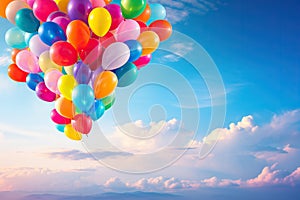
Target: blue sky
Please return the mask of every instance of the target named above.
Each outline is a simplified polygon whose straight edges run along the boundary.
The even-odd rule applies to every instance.
[[[300,4],[297,0],[254,1],[230,0],[182,0],[174,1],[166,0],[158,1],[154,0],[150,3],[159,2],[167,8],[167,17],[172,23],[175,33],[153,56],[152,64],[147,68],[140,70],[138,79],[133,86],[117,90],[117,101],[115,107],[101,118],[95,131],[101,130],[104,134],[94,134],[84,139],[84,144],[71,141],[57,131],[49,116],[54,104],[41,102],[24,84],[12,82],[7,75],[7,67],[10,62],[8,46],[4,43],[4,35],[11,25],[4,19],[0,19],[1,26],[0,37],[0,103],[1,108],[0,123],[0,191],[7,191],[35,193],[58,193],[80,195],[86,195],[85,191],[92,195],[107,192],[132,192],[136,191],[179,194],[186,199],[196,199],[200,196],[209,199],[232,198],[230,199],[250,198],[265,199],[274,189],[278,193],[274,199],[296,198],[300,195],[297,189],[300,184],[300,120],[300,97],[299,93],[300,57]],[[158,129],[162,133],[158,136],[140,140],[128,137],[125,133],[143,138],[142,132],[155,134]],[[213,109],[219,109],[220,120],[214,124],[211,120]],[[214,146],[216,135],[219,139],[214,149],[208,154],[199,159],[199,152],[207,152]],[[92,155],[100,160],[100,163],[85,151],[95,151]],[[148,85],[136,90],[140,86],[151,81],[157,83]],[[184,155],[180,156],[187,144],[190,148]],[[197,66],[193,65],[192,60],[201,66],[200,75]],[[223,124],[222,109],[227,109]],[[131,91],[135,91],[127,105],[128,97]],[[124,173],[130,171],[144,172],[140,174]],[[162,167],[165,168],[149,173],[144,173]],[[129,111],[122,109],[124,102]],[[218,76],[222,77],[222,85],[218,81]],[[211,99],[215,100],[216,104],[211,106]],[[148,193],[145,198],[155,194]],[[211,86],[213,93],[208,93]],[[131,118],[125,117],[128,112]],[[221,100],[226,96],[226,101]]]

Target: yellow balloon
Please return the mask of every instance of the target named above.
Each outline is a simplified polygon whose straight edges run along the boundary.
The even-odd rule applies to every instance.
[[[111,26],[112,22],[112,18],[110,14],[106,9],[101,7],[97,7],[90,12],[88,19],[88,23],[91,29],[97,36],[102,37],[108,32]]]
[[[158,47],[160,43],[160,39],[158,35],[155,32],[151,31],[145,31],[141,33],[137,40],[141,43],[142,47],[142,56],[150,54],[154,52]]]
[[[69,12],[67,10],[68,4],[70,0],[55,0],[55,1],[59,8],[59,10],[65,13]]]
[[[74,77],[75,76],[69,75],[64,75],[60,77],[58,81],[58,89],[64,98],[69,99],[67,100],[72,100],[72,93],[73,89],[77,86],[77,83]]]
[[[46,51],[42,53],[39,58],[39,65],[41,70],[45,73],[47,70],[52,69],[59,69],[57,70],[62,71],[62,66],[60,66],[54,63],[50,58],[50,52],[48,51]]]
[[[73,128],[71,124],[69,124],[65,126],[64,131],[65,135],[70,139],[72,140],[76,140],[78,141],[82,139],[82,134],[78,132]]]

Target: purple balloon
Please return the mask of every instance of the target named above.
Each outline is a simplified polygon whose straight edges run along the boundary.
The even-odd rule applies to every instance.
[[[79,85],[80,84],[88,84],[91,78],[92,74],[91,70],[88,65],[85,64],[81,61],[78,62],[74,65],[73,72],[75,78]]]
[[[92,87],[94,87],[94,83],[99,74],[104,71],[102,67],[101,66],[99,67],[94,71],[93,71],[92,75],[91,80]]]
[[[124,19],[122,15],[122,12],[120,6],[116,4],[109,4],[108,6],[107,4],[104,8],[108,10],[112,18],[112,23],[110,29],[111,30],[115,30]]]
[[[67,17],[67,14],[63,13],[65,12],[58,11],[54,11],[56,12],[53,12],[48,16],[46,21],[48,22],[52,21],[57,17]]]
[[[71,20],[81,20],[87,23],[89,14],[92,9],[92,5],[90,1],[88,0],[70,0],[68,4],[67,11],[68,9],[68,14]]]
[[[57,17],[51,21],[59,25],[64,31],[66,34],[66,30],[68,25],[71,21],[68,17],[58,16],[60,17]]]
[[[51,102],[55,101],[56,97],[56,94],[51,91],[46,87],[45,82],[40,82],[37,86],[35,90],[38,97],[42,100],[47,102]]]

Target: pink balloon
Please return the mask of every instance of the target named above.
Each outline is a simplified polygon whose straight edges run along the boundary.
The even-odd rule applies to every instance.
[[[66,34],[66,31],[68,24],[72,21],[67,17],[60,16],[55,18],[51,21],[59,25],[64,31]]]
[[[53,122],[57,124],[70,124],[71,122],[71,120],[62,116],[58,113],[56,109],[54,109],[52,110],[50,115]]]
[[[61,94],[60,93],[58,89],[58,86],[57,86],[59,78],[63,75],[62,72],[61,72],[57,69],[52,69],[48,71],[47,71],[45,75],[44,80],[46,85],[49,89],[51,91],[57,94]]]
[[[33,10],[34,14],[40,21],[45,22],[46,22],[47,18],[51,13],[59,10],[59,9],[56,3],[52,0],[35,0],[33,6]]]
[[[26,0],[27,4],[32,8],[35,1],[36,0]]]
[[[116,30],[116,40],[120,42],[123,42],[129,40],[135,40],[139,37],[140,33],[140,27],[138,23],[135,20],[127,19],[120,24]]]
[[[48,102],[52,102],[56,100],[56,94],[50,91],[46,86],[44,82],[41,82],[37,85],[36,89],[36,93],[39,98],[44,101]]]
[[[16,59],[16,63],[19,68],[26,72],[31,73],[37,73],[41,72],[38,62],[38,58],[30,51],[26,50],[23,50],[17,54]]]
[[[104,7],[106,4],[104,0],[90,0],[91,4],[92,2],[92,6],[93,8],[100,7]]]
[[[139,70],[140,69],[148,64],[149,64],[149,61],[150,63],[152,57],[150,53],[149,55],[142,56],[137,60],[134,62],[133,62],[136,66]]]
[[[44,52],[48,50],[50,50],[50,46],[46,45],[47,44],[43,43],[38,34],[35,35],[30,39],[29,44],[30,51],[36,56],[38,57]]]
[[[75,130],[83,134],[87,134],[91,131],[92,125],[92,119],[88,116],[87,115],[82,113],[83,114],[77,114],[72,121],[72,125]]]
[[[47,18],[47,22],[51,21],[57,17],[68,17],[66,13],[59,11],[54,11],[56,12],[52,12]]]

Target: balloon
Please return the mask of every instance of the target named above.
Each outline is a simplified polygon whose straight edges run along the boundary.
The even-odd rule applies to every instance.
[[[67,27],[66,32],[68,40],[76,49],[81,49],[85,47],[88,43],[90,38],[90,32],[89,28],[85,23],[80,20],[75,20],[71,22],[70,22]]]
[[[27,45],[25,41],[24,32],[20,29],[17,27],[12,27],[6,32],[5,37],[5,41],[7,45],[13,48],[19,49],[23,49],[27,47]]]
[[[55,101],[56,97],[56,94],[49,90],[46,86],[44,82],[40,82],[36,87],[36,90],[35,90],[38,97],[42,100],[47,102],[51,102]]]
[[[75,75],[73,73],[73,67],[75,66],[71,65],[73,66],[67,66],[63,67],[65,72],[66,72],[67,75],[73,75],[71,76]]]
[[[137,60],[134,62],[133,62],[136,66],[139,70],[140,69],[148,64],[149,64],[149,61],[150,63],[152,57],[151,54],[147,54],[149,55],[142,56]]]
[[[127,19],[131,19],[137,17],[141,14],[142,14],[146,7],[146,0],[121,0],[121,8],[123,16]]]
[[[71,20],[81,20],[86,23],[90,12],[92,8],[92,6],[89,0],[70,0],[68,4],[67,11],[68,9],[68,14]]]
[[[113,1],[111,0],[104,0],[106,4],[107,5],[111,3]]]
[[[102,99],[101,100],[105,108],[105,110],[109,110],[107,109],[111,108],[115,101],[115,92],[112,93],[112,94]]]
[[[148,30],[148,28],[146,24],[144,22],[140,21],[135,21],[139,24],[140,28],[140,31],[141,33]]]
[[[104,71],[102,67],[98,67],[95,71],[92,72],[91,83],[92,87],[94,85],[95,81],[100,73]]]
[[[88,84],[91,78],[92,74],[91,69],[85,64],[81,61],[78,62],[74,65],[73,72],[75,78],[78,84]]]
[[[110,14],[112,19],[112,23],[110,29],[108,30],[115,30],[124,19],[122,15],[121,9],[119,5],[115,4],[110,4],[106,6],[103,8],[107,9]]]
[[[33,36],[37,34],[37,32],[31,33],[25,32],[24,36],[25,38],[26,45],[29,46],[30,41]]]
[[[75,87],[76,87],[77,83],[75,79],[72,75],[64,75],[60,77],[58,81],[58,88],[63,97],[69,100],[72,100],[72,92]]]
[[[36,73],[40,72],[40,68],[38,64],[38,59],[31,51],[27,50],[23,50],[19,52],[16,57],[16,63],[20,69],[21,69],[26,72],[31,73]]]
[[[62,116],[58,113],[56,109],[54,109],[52,110],[50,115],[53,122],[57,124],[70,124],[71,122],[71,120]]]
[[[63,97],[61,97],[57,99],[55,103],[55,108],[58,113],[62,116],[66,118],[71,119],[75,116],[75,106],[72,101],[68,100]]]
[[[112,22],[112,18],[109,12],[104,8],[99,7],[94,9],[90,12],[88,19],[88,23],[91,29],[96,35],[101,37],[105,35],[109,30],[111,26]]]
[[[58,41],[51,46],[50,51],[50,57],[52,61],[58,65],[63,66],[69,66],[75,64],[77,61],[77,52],[75,48],[69,43],[64,41]]]
[[[43,42],[42,41],[39,36],[39,35],[35,34],[37,35],[32,36],[29,42],[29,46],[30,50],[34,55],[38,57],[44,52],[49,50],[50,48],[51,47],[47,45]]]
[[[72,21],[67,17],[60,16],[55,18],[51,21],[59,25],[66,34],[66,32],[68,24]]]
[[[87,114],[90,116],[93,121],[95,121],[101,118],[101,117],[104,113],[105,111],[105,107],[101,100],[96,100],[92,107],[91,108],[88,112]]]
[[[58,6],[60,11],[65,12],[63,13],[67,13],[67,10],[68,4],[70,0],[54,0]]]
[[[27,8],[24,8],[20,10],[16,13],[15,20],[16,24],[21,30],[29,33],[33,33],[37,31],[40,25],[40,24],[39,20],[35,17],[32,10]]]
[[[61,27],[57,24],[53,22],[45,22],[39,27],[38,32],[40,39],[46,44],[50,46],[56,42],[59,41],[66,41],[66,39],[67,39],[65,34]]]
[[[16,60],[16,57],[19,52],[23,50],[17,49],[12,49],[11,54],[11,59],[15,64]]]
[[[75,87],[72,93],[72,98],[73,102],[77,108],[83,112],[87,112],[91,108],[94,103],[95,96],[93,90],[89,85],[83,84],[79,84],[79,85]]]
[[[134,18],[134,20],[143,22],[145,23],[150,19],[151,11],[149,4],[146,4],[146,7],[142,14],[141,13],[138,17]]]
[[[95,70],[96,69],[101,65],[102,61],[103,48],[102,47],[100,44],[99,40],[92,38],[91,37],[88,43],[84,48],[79,50],[79,55],[82,61],[89,66],[91,70]]]
[[[28,87],[32,90],[35,91],[35,90],[37,86],[40,82],[44,82],[44,81],[43,77],[38,74],[32,73],[30,73],[26,78],[26,82]]]
[[[171,36],[172,32],[172,27],[170,23],[168,21],[164,20],[157,20],[153,22],[149,25],[149,30],[152,31],[153,31],[159,36],[160,40],[160,41],[164,41],[168,39]]]
[[[136,79],[138,74],[137,67],[132,63],[128,62],[123,66],[122,67],[117,69],[113,71],[116,75],[118,78],[118,87],[125,87],[131,85]]]
[[[65,135],[70,139],[72,140],[79,141],[83,138],[82,137],[81,133],[77,132],[72,126],[73,125],[69,124],[65,126],[64,131]]]
[[[130,56],[130,52],[129,47],[125,44],[121,42],[117,42],[112,44],[106,48],[103,54],[102,65],[103,69],[107,70],[111,70],[116,69],[124,65],[128,60]]]
[[[52,61],[50,57],[50,52],[48,51],[44,51],[46,52],[43,52],[40,56],[38,61],[40,68],[42,71],[42,72],[46,73],[48,71],[46,70],[53,69],[59,69],[57,70],[62,71],[62,66],[60,66],[56,64]]]
[[[59,80],[61,76],[63,76],[62,72],[57,69],[53,68],[49,69],[45,74],[45,78],[44,76],[46,86],[48,86],[46,87],[50,89],[49,90],[57,94],[61,94],[60,93],[58,89],[58,80]]]
[[[142,52],[142,47],[140,43],[136,40],[127,40],[129,41],[123,42],[129,47],[130,51],[130,56],[128,62],[132,62],[135,61],[141,56]]]
[[[56,129],[61,132],[64,132],[65,126],[64,124],[56,124]]]
[[[68,17],[66,13],[60,11],[56,11],[54,12],[53,12],[48,16],[46,21],[49,22],[54,20],[55,18],[60,17]]]
[[[26,0],[27,4],[31,7],[29,8],[32,8],[35,0]]]
[[[140,27],[138,23],[135,21],[130,19],[122,22],[118,27],[116,31],[116,40],[122,42],[129,40],[135,40],[139,37],[140,33]]]
[[[158,47],[160,42],[159,37],[155,32],[151,31],[144,31],[146,32],[141,33],[138,39],[138,40],[141,44],[143,48],[142,53],[143,56],[149,54],[153,53]]]
[[[16,13],[20,10],[24,8],[28,8],[29,7],[27,3],[21,0],[17,0],[10,2],[7,6],[5,12],[7,19],[13,24],[15,24],[15,19]]]
[[[34,14],[40,21],[45,22],[46,22],[47,18],[51,13],[59,10],[59,9],[56,3],[52,0],[35,0],[33,6],[33,10]]]
[[[5,12],[6,8],[10,2],[14,1],[12,0],[1,0],[0,7],[0,15],[1,17],[6,18]]]
[[[28,74],[29,73],[25,72],[19,68],[16,64],[11,64],[10,66],[9,64],[8,70],[8,74],[11,79],[18,82],[26,82],[26,78]]]
[[[94,91],[96,99],[100,99],[105,97],[112,93],[116,87],[118,83],[118,81],[117,77],[113,72],[109,71],[105,71],[101,73],[100,73],[96,79],[94,83]]]
[[[106,4],[104,0],[90,0],[92,4],[92,6],[93,8],[98,7],[104,7]]]
[[[162,20],[166,18],[166,9],[161,4],[157,3],[152,3],[154,4],[150,4],[151,14],[150,18],[147,22],[147,24],[151,24],[154,21],[158,20]]]
[[[114,36],[111,32],[108,32],[106,35],[100,38],[101,45],[105,48],[106,48],[113,43],[117,42],[116,41],[115,37]]]
[[[92,119],[88,116],[87,115],[82,113],[83,114],[77,114],[72,121],[72,125],[75,130],[83,134],[87,134],[91,131],[92,125]]]

